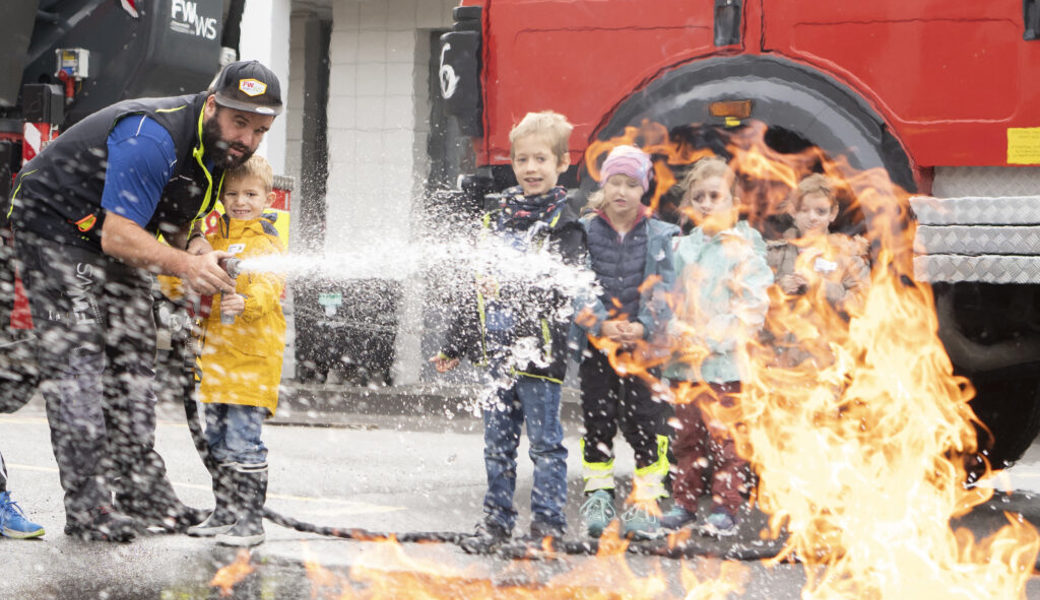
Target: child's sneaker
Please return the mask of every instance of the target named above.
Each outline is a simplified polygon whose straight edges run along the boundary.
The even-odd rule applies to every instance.
[[[580,509],[583,525],[588,536],[598,539],[610,522],[616,515],[613,496],[606,490],[601,489],[590,493]]]
[[[677,530],[682,528],[689,524],[693,523],[696,519],[696,513],[688,510],[676,503],[668,512],[663,515],[660,521],[661,527],[666,530]]]
[[[470,554],[488,554],[497,550],[499,546],[510,539],[510,532],[503,527],[494,522],[485,520],[480,522],[476,527],[475,533],[462,539],[459,544],[464,551]]]
[[[701,527],[701,534],[717,537],[725,537],[733,535],[737,533],[737,522],[736,517],[724,509],[718,508],[710,513]]]
[[[658,516],[659,510],[655,501],[635,503],[621,516],[622,526],[622,537],[637,540],[650,540],[659,538],[664,534]]]
[[[28,520],[19,505],[11,499],[9,491],[0,492],[0,536],[18,539],[28,539],[42,536],[46,533],[43,527]]]
[[[533,521],[530,525],[530,534],[528,537],[530,541],[540,542],[547,538],[552,538],[556,540],[561,540],[565,534],[565,527],[540,521]]]

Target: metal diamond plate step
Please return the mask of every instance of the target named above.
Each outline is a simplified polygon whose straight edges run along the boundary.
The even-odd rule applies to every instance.
[[[1006,196],[998,197],[968,196],[948,198],[921,197],[910,199],[918,224],[915,239],[915,278],[932,282],[978,282],[1000,284],[1023,284],[1040,283],[1040,196]]]
[[[927,255],[914,257],[915,278],[923,281],[936,282],[940,281],[951,282],[965,281],[1000,284],[1017,284],[1040,283],[1040,256],[992,256]]]
[[[1040,225],[1040,196],[976,197],[936,198],[920,196],[909,199],[919,224],[929,225]]]
[[[1040,227],[1018,226],[966,226],[958,225],[944,226],[922,225],[917,228],[916,237],[917,247],[927,254],[954,254],[977,255],[997,254],[1020,255],[1040,255]]]

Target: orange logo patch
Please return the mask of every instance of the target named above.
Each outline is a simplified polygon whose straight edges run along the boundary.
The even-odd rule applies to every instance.
[[[93,228],[97,222],[97,218],[95,214],[91,214],[75,222],[76,225],[81,232],[87,232]]]
[[[239,81],[239,89],[248,96],[252,97],[264,94],[268,85],[256,79],[251,78],[249,79],[243,79]]]

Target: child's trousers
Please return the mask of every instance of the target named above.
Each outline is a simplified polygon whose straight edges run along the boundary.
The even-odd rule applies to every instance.
[[[652,499],[667,496],[662,482],[667,473],[667,438],[660,435],[662,403],[654,399],[646,383],[635,377],[622,377],[612,367],[607,356],[596,350],[579,365],[584,432],[582,440],[582,458],[585,492],[614,488],[613,467],[613,442],[619,428],[634,452],[637,483],[645,480],[646,494]]]
[[[233,464],[254,465],[265,464],[268,451],[261,438],[262,423],[268,412],[266,408],[252,406],[214,403],[205,403],[204,407],[206,423],[205,433],[211,454],[218,464]]]
[[[563,431],[560,419],[561,384],[547,380],[520,375],[512,386],[498,391],[498,404],[484,410],[485,465],[488,484],[483,507],[486,518],[508,531],[512,531],[518,514],[513,501],[516,485],[516,460],[522,426],[526,423],[530,446],[529,455],[534,465],[534,477],[531,500],[532,523],[560,530],[565,529],[567,451],[563,444]]]
[[[734,406],[739,400],[740,382],[727,382],[719,384],[709,384],[711,392],[705,390],[689,403],[675,403],[676,438],[673,450],[677,464],[673,485],[673,496],[676,504],[691,512],[696,511],[699,498],[710,491],[714,506],[724,508],[733,515],[744,503],[751,482],[750,464],[737,454],[734,441],[722,424],[712,427],[706,422],[706,413],[701,409],[702,404],[717,402],[726,407]]]

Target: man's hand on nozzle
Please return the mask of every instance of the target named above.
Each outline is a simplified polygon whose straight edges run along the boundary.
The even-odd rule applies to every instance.
[[[181,276],[191,288],[206,296],[218,293],[235,293],[235,282],[219,264],[220,259],[233,256],[225,251],[213,251],[199,255],[190,255],[187,262],[187,269]]]

